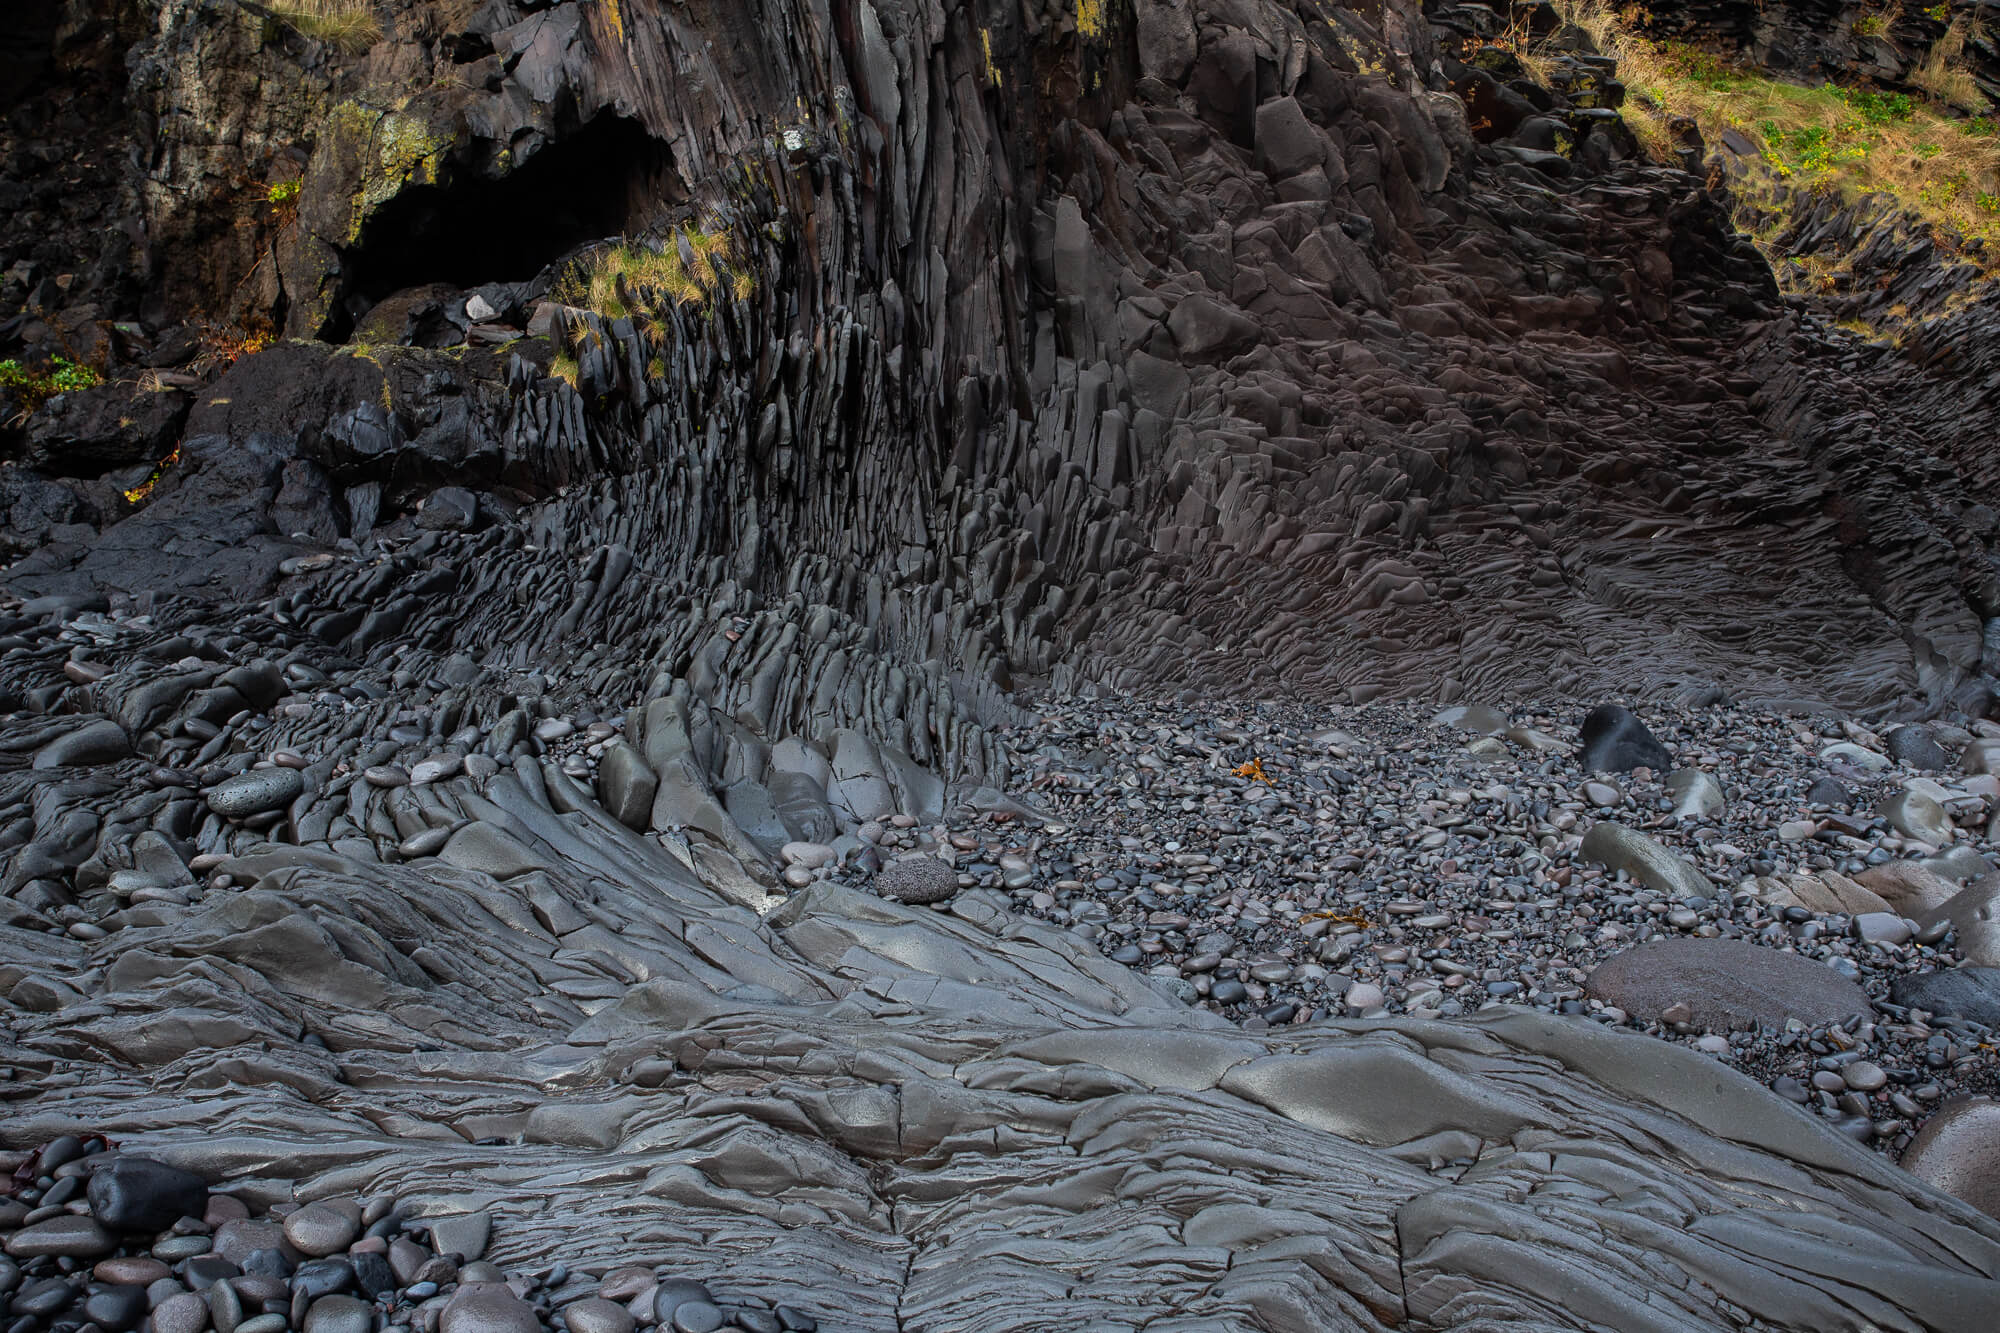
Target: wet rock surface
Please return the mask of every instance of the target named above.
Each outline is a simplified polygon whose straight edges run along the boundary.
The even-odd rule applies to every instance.
[[[1986,305],[1953,310],[1898,353],[1859,353],[1777,289],[1696,175],[1639,160],[1597,67],[1532,116],[1455,60],[1409,4],[1362,13],[1294,3],[979,6],[936,0],[762,6],[384,3],[366,55],[214,0],[182,0],[72,43],[117,93],[69,126],[129,125],[148,151],[75,158],[76,204],[5,271],[7,350],[91,344],[114,382],[8,431],[0,667],[0,1233],[9,1333],[515,1333],[649,1329],[1735,1327],[1980,1327],[2000,1291],[1991,1127],[1947,1100],[1996,1090],[1982,972],[1994,946],[1993,464]],[[565,256],[621,232],[734,268],[732,282],[562,305]],[[271,320],[285,343],[174,322],[198,305]],[[25,112],[6,131],[45,145],[62,127]],[[9,152],[2,187],[61,152]]]

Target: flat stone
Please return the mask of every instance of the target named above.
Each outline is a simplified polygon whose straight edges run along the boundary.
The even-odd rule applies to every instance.
[[[444,1306],[439,1321],[439,1333],[542,1333],[540,1321],[533,1308],[515,1295],[503,1282],[466,1282]]]
[[[1585,833],[1581,847],[1582,856],[1614,870],[1623,870],[1636,881],[1679,898],[1708,897],[1715,888],[1694,865],[1645,834],[1611,821],[1598,821]]]
[[[117,1239],[91,1216],[66,1215],[48,1218],[23,1228],[6,1239],[4,1253],[13,1258],[60,1257],[98,1259],[110,1255],[117,1247]]]
[[[1899,860],[1868,868],[1852,876],[1855,882],[1877,894],[1889,908],[1903,915],[1918,917],[1942,907],[1960,892],[1960,886],[1940,876],[1916,861]]]
[[[303,1322],[303,1333],[371,1333],[374,1316],[373,1308],[369,1303],[355,1297],[341,1294],[321,1296],[309,1306]]]
[[[1490,736],[1506,731],[1511,723],[1505,712],[1488,705],[1474,703],[1446,708],[1435,715],[1432,720],[1434,724],[1482,736]]]
[[[1673,813],[1678,818],[1715,818],[1723,812],[1726,804],[1723,790],[1713,776],[1699,769],[1685,768],[1670,773],[1664,781],[1665,789],[1675,803]]]
[[[274,767],[267,769],[253,770],[218,784],[207,792],[205,798],[210,809],[225,818],[242,819],[261,813],[286,808],[305,791],[305,779],[299,771],[290,768]]]
[[[1739,1020],[1780,1027],[1788,1017],[1813,1025],[1870,1011],[1867,995],[1861,988],[1829,968],[1805,958],[1735,940],[1692,938],[1651,941],[1617,954],[1594,969],[1585,983],[1586,995],[1634,1014],[1657,1014],[1675,1004],[1686,1004],[1696,1025],[1723,1032]]]
[[[489,1213],[481,1211],[440,1217],[431,1221],[431,1246],[438,1254],[458,1254],[462,1262],[476,1261],[483,1257],[490,1236],[491,1218]]]
[[[1924,1125],[1902,1156],[1902,1168],[1928,1184],[2000,1220],[2000,1101],[1979,1096],[1949,1099]]]
[[[1955,837],[1953,826],[1942,805],[1930,796],[1917,791],[1903,790],[1884,797],[1876,806],[1875,813],[1886,820],[1901,835],[1938,847],[1949,846]]]
[[[1820,756],[1823,760],[1836,761],[1866,772],[1879,772],[1891,767],[1893,762],[1883,755],[1851,742],[1839,742],[1822,749]]]
[[[564,1318],[570,1333],[632,1333],[637,1323],[631,1312],[620,1304],[600,1298],[590,1298],[563,1307]]]
[[[1853,918],[1853,930],[1857,938],[1869,943],[1901,944],[1907,942],[1916,932],[1912,925],[1898,914],[1886,912],[1862,913]]]

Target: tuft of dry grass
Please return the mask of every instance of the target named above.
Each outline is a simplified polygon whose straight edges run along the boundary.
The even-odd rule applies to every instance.
[[[1790,186],[1838,190],[1845,196],[1886,193],[1917,218],[1970,238],[2000,239],[2000,130],[1991,118],[1964,118],[1922,99],[1826,84],[1815,88],[1779,81],[1686,44],[1652,40],[1639,31],[1643,15],[1635,10],[1614,10],[1608,0],[1553,0],[1560,17],[1587,32],[1600,51],[1618,60],[1618,74],[1632,95],[1624,108],[1627,122],[1652,156],[1667,161],[1674,118],[1689,117],[1712,145],[1730,128],[1757,144],[1770,175]],[[1968,30],[1955,23],[1925,61],[1941,71],[1935,82],[1963,100],[1932,92],[1940,101],[1969,110],[1973,104],[1958,81],[1971,82],[1962,57]]]
[[[606,318],[628,317],[648,322],[663,301],[676,306],[700,306],[721,291],[745,301],[755,292],[755,280],[749,270],[733,267],[734,245],[727,229],[698,227],[690,224],[673,233],[663,245],[627,240],[597,251],[576,262],[557,284],[554,297],[564,305],[591,310]]]
[[[1960,110],[1975,114],[1986,111],[1989,105],[1964,57],[1964,49],[1974,33],[1972,18],[1963,15],[1953,21],[1926,53],[1925,58],[1911,74],[1911,83],[1937,100]]]
[[[363,53],[381,39],[383,32],[373,0],[266,0],[270,11],[300,34],[337,47],[351,54]]]

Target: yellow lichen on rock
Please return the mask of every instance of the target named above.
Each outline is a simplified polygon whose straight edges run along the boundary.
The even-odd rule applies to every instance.
[[[1082,37],[1093,39],[1101,38],[1105,33],[1107,25],[1105,7],[1105,0],[1077,0],[1077,30]]]

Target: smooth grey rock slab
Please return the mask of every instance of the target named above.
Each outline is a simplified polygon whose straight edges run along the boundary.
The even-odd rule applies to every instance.
[[[658,787],[658,780],[642,754],[631,746],[621,741],[608,747],[600,760],[597,776],[602,803],[609,814],[627,827],[643,833],[649,826],[651,810]]]
[[[1808,1023],[1827,1022],[1870,1011],[1867,996],[1861,988],[1827,967],[1805,958],[1733,940],[1688,938],[1653,941],[1633,947],[1597,966],[1585,982],[1588,995],[1650,1020],[1675,1003],[1690,1006],[1695,1024],[1723,1032],[1739,1019],[1780,1027],[1788,1017]]]
[[[49,742],[36,752],[32,764],[34,768],[86,767],[117,762],[132,755],[131,743],[123,727],[108,719],[100,719],[72,730]]]
[[[251,771],[223,781],[208,791],[205,798],[210,809],[227,819],[242,819],[261,813],[286,807],[305,792],[305,778],[300,771],[282,766]]]
[[[430,1222],[432,1248],[439,1254],[456,1253],[466,1262],[483,1259],[491,1229],[491,1214],[481,1211],[440,1217]]]
[[[1489,705],[1474,703],[1446,708],[1435,715],[1433,722],[1438,725],[1483,736],[1499,734],[1509,728],[1510,720],[1505,712]]]
[[[1710,896],[1716,889],[1699,870],[1684,858],[1643,833],[1612,821],[1598,821],[1585,833],[1580,849],[1583,856],[1615,870],[1623,870],[1636,881],[1658,890],[1681,898]]]

